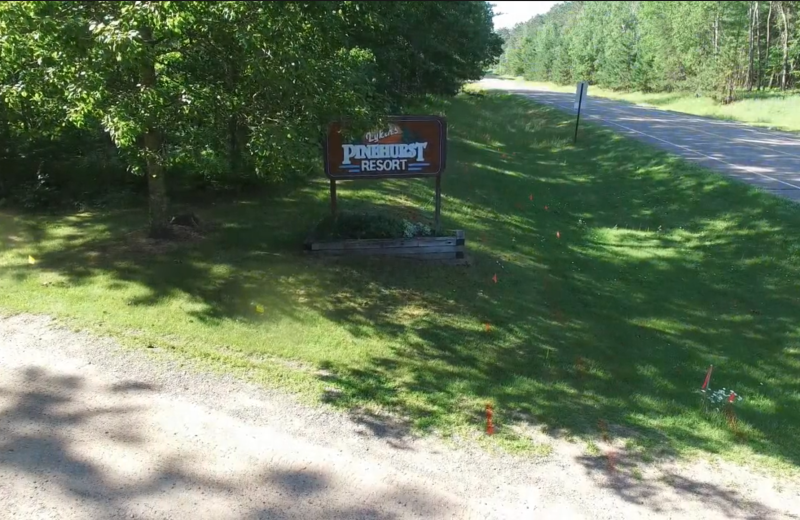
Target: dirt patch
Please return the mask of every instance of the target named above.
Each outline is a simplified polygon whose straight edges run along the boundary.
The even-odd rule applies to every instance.
[[[180,225],[171,225],[171,231],[173,235],[170,239],[158,239],[148,237],[147,230],[138,230],[126,235],[116,245],[116,253],[133,254],[159,255],[168,253],[180,248],[192,245],[201,241],[213,230],[213,226],[205,225],[197,227],[192,227]]]

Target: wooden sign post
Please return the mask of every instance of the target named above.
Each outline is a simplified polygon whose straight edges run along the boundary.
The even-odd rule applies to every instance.
[[[346,140],[342,134],[343,126],[342,122],[334,122],[329,126],[325,144],[325,173],[330,180],[331,210],[335,214],[337,210],[336,181],[341,180],[396,178],[436,177],[434,221],[434,228],[438,234],[440,227],[441,201],[441,176],[445,168],[447,140],[446,119],[436,116],[389,116],[387,127],[370,132],[351,140]]]

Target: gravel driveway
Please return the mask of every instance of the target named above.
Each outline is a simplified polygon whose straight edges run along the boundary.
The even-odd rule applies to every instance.
[[[609,471],[604,455],[588,456],[580,443],[553,440],[553,453],[546,458],[526,459],[489,453],[465,446],[458,449],[433,438],[414,438],[373,418],[300,405],[293,398],[230,378],[182,367],[165,353],[132,352],[118,347],[113,340],[70,331],[41,316],[21,315],[0,318],[0,517],[25,519],[170,518],[182,519],[307,518],[685,518],[800,518],[800,497],[797,486],[725,464],[704,462],[651,465],[630,471],[621,455],[618,468]]]

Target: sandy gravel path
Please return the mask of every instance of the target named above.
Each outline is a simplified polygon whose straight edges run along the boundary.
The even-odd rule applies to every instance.
[[[456,449],[436,439],[412,437],[377,420],[298,404],[292,397],[262,389],[235,379],[183,368],[165,354],[133,352],[120,348],[113,340],[71,331],[42,316],[19,315],[0,318],[0,518],[29,520],[43,518],[78,519],[115,518],[155,519],[346,518],[800,518],[799,487],[727,465],[696,463],[685,465],[667,464],[630,471],[621,458],[619,470],[608,471],[605,456],[588,456],[579,444],[553,440],[554,452],[546,458],[526,459],[466,448]]]

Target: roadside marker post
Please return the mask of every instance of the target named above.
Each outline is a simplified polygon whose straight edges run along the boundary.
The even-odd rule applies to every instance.
[[[574,107],[577,111],[576,123],[574,137],[574,145],[577,141],[578,129],[579,125],[581,110],[585,104],[588,96],[588,82],[582,81],[577,84],[576,91],[576,98],[574,103]]]

